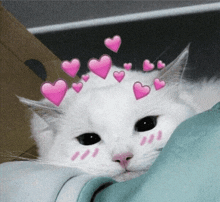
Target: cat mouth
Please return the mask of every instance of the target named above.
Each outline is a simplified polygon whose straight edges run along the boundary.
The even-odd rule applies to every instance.
[[[130,174],[135,172],[132,171],[126,171],[121,174],[122,175],[130,175]]]
[[[134,178],[138,177],[146,172],[147,171],[131,171],[127,170],[122,173],[113,177],[116,181],[121,182],[133,179]]]

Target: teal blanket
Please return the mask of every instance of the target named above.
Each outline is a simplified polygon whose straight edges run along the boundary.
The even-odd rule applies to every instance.
[[[148,172],[140,177],[127,182],[114,184],[102,191],[96,198],[95,202],[119,201],[138,202],[142,201],[151,202],[220,202],[220,102],[211,109],[211,110],[195,116],[180,124],[178,128],[175,130],[167,144],[153,165]]]
[[[67,201],[87,202],[91,201],[98,202],[118,202],[116,201],[137,202],[143,201],[150,202],[220,202],[220,102],[210,110],[192,117],[179,125],[172,135],[167,144],[155,162],[146,174],[132,180],[118,183],[110,178],[97,177],[86,174],[76,169],[40,164],[36,162],[16,162],[4,163],[0,165],[0,202],[36,202],[40,201],[47,202],[69,202]]]

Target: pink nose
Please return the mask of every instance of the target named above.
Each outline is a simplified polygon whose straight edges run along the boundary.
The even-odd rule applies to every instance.
[[[119,162],[122,168],[126,168],[128,165],[129,161],[133,156],[133,154],[129,152],[125,153],[123,153],[114,155],[112,159],[113,161],[118,162]]]

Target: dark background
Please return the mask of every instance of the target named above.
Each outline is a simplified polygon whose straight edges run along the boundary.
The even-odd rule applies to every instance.
[[[90,58],[100,58],[101,55],[106,54],[110,55],[114,64],[122,67],[124,62],[131,62],[133,65],[133,69],[142,69],[142,64],[145,59],[148,59],[155,64],[159,59],[163,61],[167,64],[177,57],[182,50],[190,43],[190,56],[188,66],[185,74],[188,78],[196,80],[202,77],[210,78],[214,76],[220,77],[220,11],[199,13],[178,16],[132,22],[121,23],[110,25],[100,26],[62,31],[58,31],[50,33],[36,34],[36,37],[40,40],[56,55],[62,60],[70,60],[77,57],[81,62],[81,68],[78,74],[80,76],[88,71],[87,63]],[[28,28],[38,26],[77,21],[102,17],[106,17],[124,14],[141,12],[154,10],[192,5],[201,4],[207,1],[150,1],[121,1],[95,2],[91,1],[75,2],[70,2],[63,2],[3,2],[3,6],[10,11]],[[104,39],[115,35],[120,35],[122,39],[122,44],[117,54],[109,50],[104,45]],[[211,3],[217,1],[209,1],[207,2]]]
[[[177,0],[169,1],[171,0],[146,0],[142,1],[136,0],[131,1],[127,0],[109,0],[111,1],[103,0],[67,0],[63,1],[39,0],[27,0],[29,1],[21,0],[14,1],[8,0],[6,1],[2,1],[2,5],[16,17],[22,24],[28,28],[61,23],[73,22],[92,19],[121,15],[135,13],[145,12],[164,9],[181,7],[188,6],[198,5],[202,4],[207,3],[219,2],[219,0],[187,0],[183,1]]]

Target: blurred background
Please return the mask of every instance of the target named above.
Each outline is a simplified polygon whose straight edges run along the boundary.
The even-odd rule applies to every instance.
[[[138,1],[134,0],[132,1],[126,0],[114,1],[116,0],[104,1],[100,0],[78,1],[75,0],[71,1],[21,1],[2,1],[2,5],[9,11],[24,25],[28,28],[62,23],[79,21],[106,17],[136,13],[167,9],[172,8],[177,8],[196,5],[207,4],[218,2],[220,1],[215,0],[189,0],[185,1],[153,0]]]
[[[55,1],[3,1],[2,5],[16,17],[27,28],[36,28],[72,22],[76,24],[88,20],[91,25],[82,27],[73,25],[68,29],[56,31],[52,29],[49,31],[43,32],[34,31],[35,36],[53,52],[57,56],[62,60],[70,60],[77,57],[81,62],[81,68],[78,74],[80,76],[88,71],[87,63],[90,58],[100,58],[101,55],[106,54],[111,56],[114,64],[122,67],[124,62],[131,62],[133,65],[133,69],[142,69],[142,64],[145,59],[148,59],[156,64],[156,61],[160,59],[167,64],[173,60],[184,49],[187,44],[191,43],[188,67],[189,67],[185,73],[186,77],[195,80],[199,79],[204,76],[210,78],[214,75],[220,77],[219,65],[220,61],[220,10],[210,9],[210,11],[201,12],[199,6],[211,5],[220,1],[160,1],[155,1]],[[122,41],[121,49],[116,53],[107,49],[104,45],[104,39],[116,35],[121,35]],[[131,21],[130,14],[148,13],[153,11],[157,13],[157,17],[152,18],[148,17],[144,19]],[[106,23],[100,25],[96,25],[96,20],[101,18],[106,19]],[[178,13],[180,8],[185,8],[186,14],[182,14],[172,15],[176,10]],[[199,7],[196,11],[187,14],[187,10],[196,5]],[[126,20],[122,22],[117,22],[117,16],[125,16]],[[109,17],[115,17],[114,23],[108,23]],[[163,10],[167,10],[165,16]]]

